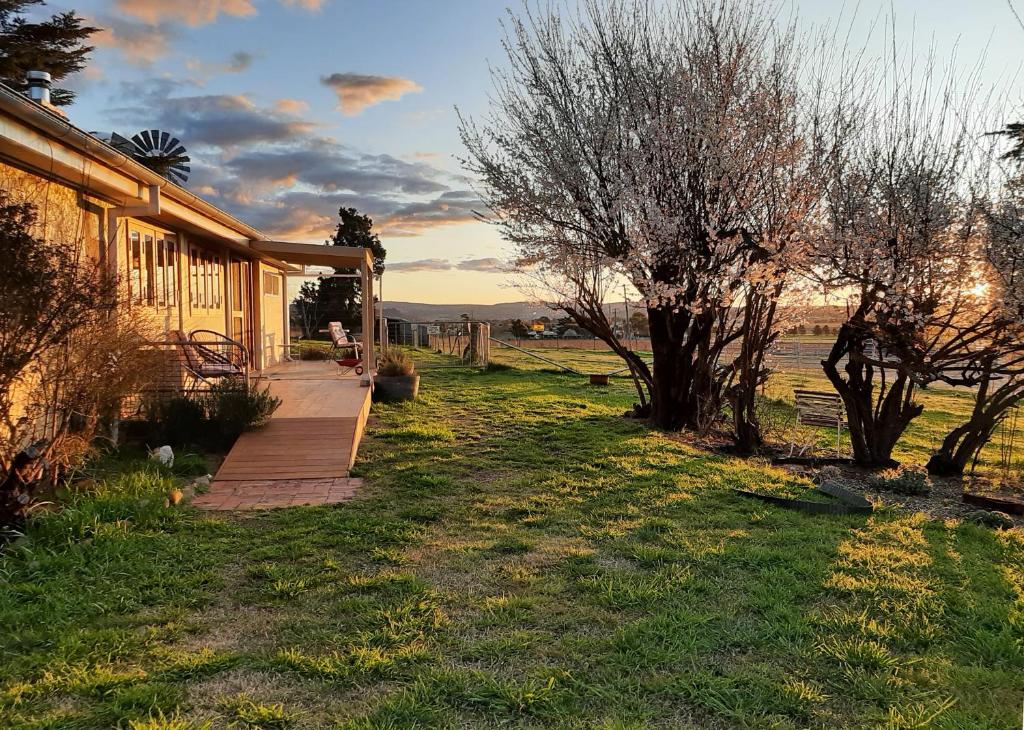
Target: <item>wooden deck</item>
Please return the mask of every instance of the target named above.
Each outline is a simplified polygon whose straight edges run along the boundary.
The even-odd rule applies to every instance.
[[[357,480],[349,480],[349,471],[355,459],[370,405],[370,388],[360,386],[358,377],[342,375],[335,362],[298,361],[281,364],[265,371],[261,380],[282,403],[265,428],[243,434],[236,442],[218,471],[209,492],[196,498],[194,505],[216,509],[240,509],[330,502],[351,496]]]

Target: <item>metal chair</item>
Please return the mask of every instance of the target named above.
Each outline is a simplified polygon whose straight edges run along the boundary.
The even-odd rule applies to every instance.
[[[187,336],[181,330],[171,331],[171,338],[179,348],[182,354],[182,367],[193,379],[193,386],[187,389],[191,392],[197,390],[202,386],[209,387],[213,382],[226,378],[238,378],[248,385],[249,356],[245,346],[223,334],[210,330],[201,329],[190,332]]]

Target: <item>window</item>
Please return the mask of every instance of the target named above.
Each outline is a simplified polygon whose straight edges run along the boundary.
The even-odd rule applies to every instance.
[[[139,304],[143,304],[143,291],[142,284],[143,280],[142,269],[142,258],[140,234],[133,230],[130,235],[129,248],[130,263],[129,292],[129,299],[134,303]]]
[[[213,306],[219,310],[222,305],[222,290],[221,267],[221,261],[219,256],[215,256],[213,259]]]
[[[166,298],[166,278],[165,274],[166,262],[166,252],[163,246],[163,240],[156,241],[155,282],[155,293],[156,305],[159,307],[165,307],[167,303]],[[152,237],[147,236],[148,245],[152,245]]]
[[[280,296],[280,277],[274,273],[264,272],[263,275],[263,289],[265,295],[274,296]]]
[[[178,250],[177,243],[171,236],[166,236],[158,240],[158,244],[164,250],[164,268],[165,298],[167,306],[172,307],[177,305],[179,285],[178,281],[177,268]]]
[[[177,264],[178,249],[174,238],[169,234],[159,233],[151,229],[137,230],[133,228],[128,236],[129,299],[133,304],[155,306],[159,308],[176,306],[178,285]]]
[[[242,288],[241,265],[233,262],[232,269],[232,311],[240,311],[242,308]]]
[[[190,303],[192,307],[199,307],[199,302],[198,298],[199,284],[198,251],[192,248],[189,253],[190,279]]]
[[[196,247],[191,247],[189,255],[190,277],[190,302],[193,308],[212,309],[220,309],[223,305],[223,269],[220,256],[216,256],[209,252]]]
[[[199,256],[200,277],[199,296],[199,306],[203,308],[209,308],[209,289],[210,291],[209,278],[208,255],[204,250]]]
[[[146,304],[151,305],[155,304],[155,283],[156,265],[154,253],[153,239],[153,235],[144,235],[143,253],[145,274],[143,278],[143,298]]]

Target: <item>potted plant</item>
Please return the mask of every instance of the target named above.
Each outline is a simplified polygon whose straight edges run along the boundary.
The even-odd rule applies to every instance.
[[[415,371],[415,365],[411,358],[403,351],[397,348],[389,348],[380,361],[374,381],[374,396],[380,400],[411,400],[417,397],[420,377]]]

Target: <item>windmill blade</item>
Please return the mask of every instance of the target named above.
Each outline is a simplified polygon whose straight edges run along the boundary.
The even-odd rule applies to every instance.
[[[173,182],[184,183],[188,178],[191,168],[186,164],[190,159],[179,139],[167,132],[154,129],[141,131],[131,138],[136,148],[131,154],[135,159]]]

